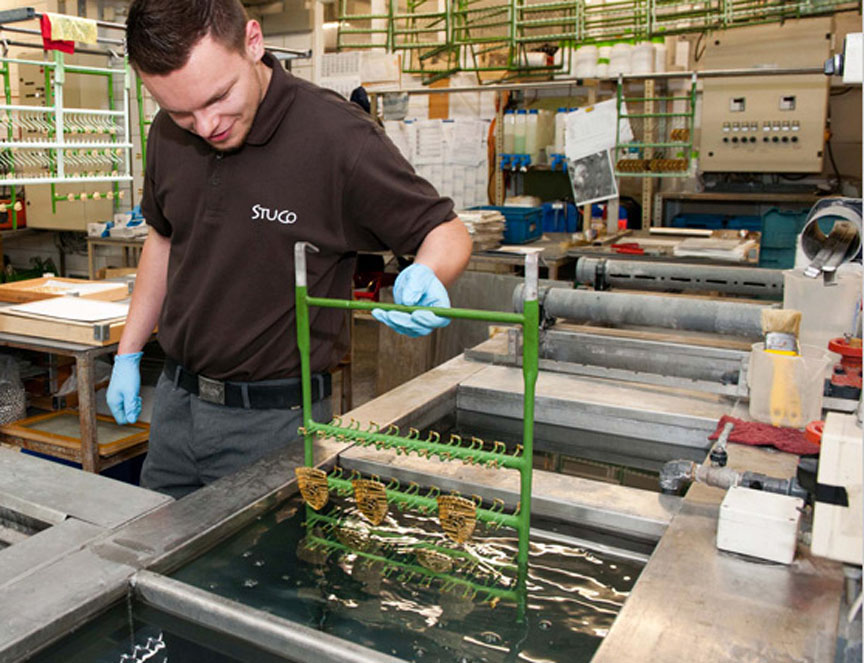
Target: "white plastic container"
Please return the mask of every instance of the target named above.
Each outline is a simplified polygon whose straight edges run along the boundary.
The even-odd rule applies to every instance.
[[[660,37],[658,38],[653,38],[652,42],[654,50],[654,71],[657,73],[662,73],[666,71],[666,66],[667,50],[664,38]]]
[[[503,125],[504,134],[503,141],[503,150],[504,154],[512,154],[514,149],[515,137],[515,132],[516,114],[511,109],[504,112]]]
[[[596,73],[598,54],[598,47],[594,45],[584,45],[575,50],[573,55],[574,59],[572,69],[572,73],[575,77],[583,79],[596,77]]]
[[[525,134],[525,152],[530,156],[532,164],[537,164],[539,157],[539,145],[538,141],[539,123],[539,111],[536,109],[530,109],[527,115]]]
[[[821,277],[813,279],[804,276],[803,270],[786,270],[784,274],[784,308],[801,311],[802,317],[799,335],[799,342],[825,349],[830,340],[856,331],[857,326],[862,288],[861,277],[853,272],[838,271],[834,285],[826,285]]]
[[[634,74],[652,73],[654,70],[655,50],[652,42],[640,42],[633,47],[631,59],[631,72]]]
[[[720,506],[716,544],[719,549],[789,565],[793,560],[796,552],[799,521],[804,503],[800,498],[736,486],[729,489]]]
[[[609,66],[609,75],[614,76],[621,74],[629,74],[631,71],[631,59],[633,51],[633,46],[625,42],[620,42],[612,45]]]
[[[789,356],[766,352],[763,343],[757,343],[752,345],[748,375],[748,384],[750,388],[749,413],[752,419],[777,426],[803,428],[812,421],[822,419],[822,408],[824,383],[832,358],[826,349],[800,344],[800,356]]]
[[[519,109],[516,113],[515,124],[514,139],[513,154],[526,154],[526,146],[527,112],[523,109]]]
[[[557,109],[554,121],[554,154],[565,154],[566,117],[569,109],[562,107]]]

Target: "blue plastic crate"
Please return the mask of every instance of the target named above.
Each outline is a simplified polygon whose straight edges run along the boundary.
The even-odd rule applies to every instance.
[[[712,229],[711,230],[723,229],[724,225],[725,217],[719,214],[682,213],[675,216],[671,221],[671,226],[679,228]]]
[[[735,230],[762,231],[762,216],[754,216],[742,215],[740,216],[731,216],[726,220],[725,227],[728,229]]]
[[[501,212],[506,221],[503,242],[507,244],[524,244],[539,238],[542,234],[542,207],[491,206],[478,206],[471,209],[495,210]]]
[[[763,214],[762,235],[761,244],[762,248],[781,249],[794,249],[796,245],[796,239],[803,229],[809,214],[809,210],[797,211],[789,211],[772,208]]]
[[[563,202],[548,202],[542,204],[542,232],[551,232],[572,233],[577,232],[579,224],[579,217],[577,209],[573,203]]]
[[[790,269],[794,267],[795,259],[795,248],[779,248],[761,247],[759,255],[759,267],[778,269]]]

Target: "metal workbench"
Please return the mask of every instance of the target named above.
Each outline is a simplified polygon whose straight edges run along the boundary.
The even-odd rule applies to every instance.
[[[532,499],[534,517],[560,519],[594,529],[620,532],[657,544],[635,588],[597,655],[595,661],[665,661],[683,659],[704,662],[807,660],[816,663],[832,663],[842,580],[841,566],[810,557],[804,548],[791,566],[768,565],[718,552],[713,543],[721,491],[694,485],[685,499],[537,471]],[[299,444],[119,528],[86,541],[75,552],[52,560],[33,573],[2,585],[5,600],[0,605],[0,661],[13,661],[33,652],[127,595],[131,587],[144,603],[183,614],[194,622],[256,642],[270,651],[291,649],[294,660],[321,663],[339,660],[392,661],[391,657],[315,632],[161,575],[179,567],[250,522],[297,490],[292,469],[303,461]],[[493,407],[495,389],[502,404],[519,395],[506,377],[508,369],[468,360],[462,355],[351,412],[356,421],[424,427],[434,424],[469,400],[488,392],[483,408]],[[349,447],[328,439],[316,443],[315,461],[326,465],[334,462],[381,475],[408,477],[422,473],[424,480],[441,486],[513,499],[517,478],[508,471],[494,471],[452,463],[419,464],[416,458]],[[571,395],[581,393],[584,381],[567,375],[543,376],[538,397],[538,423],[546,410],[550,417],[580,417],[583,405]],[[788,475],[795,459],[784,454],[730,445],[730,465],[776,475]],[[688,400],[686,394],[658,396],[656,387],[646,386],[643,393],[656,393],[650,409],[666,399],[680,411],[678,422],[694,421],[701,437],[710,418],[723,410],[722,405]],[[616,394],[594,392],[595,408],[584,422],[563,422],[612,430],[619,424],[621,402],[601,403]]]

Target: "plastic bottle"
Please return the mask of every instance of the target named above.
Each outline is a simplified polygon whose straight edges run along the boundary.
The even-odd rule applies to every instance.
[[[513,110],[508,110],[504,112],[503,129],[504,133],[503,138],[503,154],[512,154],[514,150],[515,130],[516,115]]]
[[[575,77],[580,79],[593,78],[596,76],[596,72],[598,56],[598,47],[594,45],[584,45],[574,52],[574,61],[572,64],[573,71],[572,72]]]
[[[609,75],[614,76],[621,74],[629,74],[631,71],[631,60],[633,49],[633,45],[628,42],[618,42],[612,46],[609,64]]]
[[[555,117],[554,146],[554,154],[565,154],[566,116],[569,110],[563,106],[557,109]]]
[[[662,37],[656,37],[652,39],[652,43],[654,50],[654,72],[661,73],[666,71],[666,63],[667,49],[665,43],[665,39]]]
[[[642,42],[636,44],[633,49],[631,57],[631,72],[634,74],[653,73],[655,64],[655,52],[654,45],[650,42]]]
[[[513,154],[525,154],[526,150],[527,110],[521,109],[516,112],[514,139]]]
[[[609,70],[610,60],[612,53],[612,45],[608,42],[605,42],[598,44],[598,59],[595,73],[597,78],[605,78],[609,76]]]
[[[531,109],[528,113],[526,122],[525,141],[525,153],[529,154],[533,165],[539,162],[539,147],[538,143],[539,131],[539,111],[536,109]]]

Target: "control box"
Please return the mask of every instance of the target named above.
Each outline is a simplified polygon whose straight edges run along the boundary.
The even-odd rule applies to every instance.
[[[700,169],[705,172],[746,172],[817,173],[822,171],[828,102],[829,78],[821,74],[810,75],[704,78],[701,121]],[[721,32],[710,38],[704,55],[705,69],[797,68],[824,62],[830,54],[831,17],[788,22],[780,26],[758,26]]]

